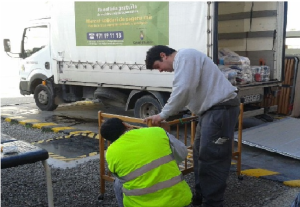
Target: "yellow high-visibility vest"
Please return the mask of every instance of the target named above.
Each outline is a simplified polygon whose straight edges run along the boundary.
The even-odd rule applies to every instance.
[[[173,158],[168,136],[162,128],[156,127],[136,129],[127,132],[109,146],[107,150],[106,157],[109,170],[117,176],[123,182],[123,203],[125,207],[177,207],[186,206],[191,203],[192,194],[189,186],[183,179],[182,174]]]

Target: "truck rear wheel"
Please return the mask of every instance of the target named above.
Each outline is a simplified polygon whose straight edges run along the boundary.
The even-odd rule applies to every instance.
[[[157,99],[149,95],[147,95],[138,99],[135,104],[134,111],[134,116],[137,118],[145,118],[160,113],[160,112],[162,108],[160,104]]]
[[[43,111],[51,111],[55,110],[58,106],[57,104],[56,106],[54,99],[54,95],[50,89],[47,86],[40,84],[35,88],[34,95],[34,97],[36,105]]]

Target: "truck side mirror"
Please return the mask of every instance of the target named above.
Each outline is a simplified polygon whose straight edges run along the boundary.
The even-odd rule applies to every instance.
[[[11,47],[10,40],[9,39],[5,39],[3,40],[4,50],[6,52],[10,52],[11,51]]]

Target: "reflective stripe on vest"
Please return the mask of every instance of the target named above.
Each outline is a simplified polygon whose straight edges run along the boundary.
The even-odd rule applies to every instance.
[[[181,174],[179,175],[174,177],[170,179],[156,184],[152,186],[147,188],[139,189],[128,190],[124,188],[122,189],[124,194],[127,196],[139,196],[155,192],[159,190],[173,186],[178,183],[182,181],[183,179],[183,175]]]
[[[155,160],[141,167],[130,173],[125,176],[121,177],[119,177],[120,182],[123,183],[127,182],[136,178],[151,170],[160,166],[173,160],[174,160],[174,158],[173,154],[170,154]]]

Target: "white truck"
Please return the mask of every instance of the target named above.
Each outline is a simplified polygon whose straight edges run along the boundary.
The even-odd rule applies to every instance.
[[[256,108],[250,112],[253,116],[264,113],[265,109],[256,106],[262,101],[267,88],[280,85],[284,63],[284,45],[287,14],[287,2],[213,2],[185,1],[155,2],[77,1],[54,1],[49,3],[50,11],[50,17],[38,19],[30,22],[24,29],[21,42],[14,42],[4,38],[4,50],[9,54],[17,53],[21,63],[20,70],[20,93],[24,95],[34,94],[36,105],[42,110],[55,110],[60,103],[77,101],[87,99],[99,100],[105,104],[122,106],[127,110],[133,109],[135,116],[143,118],[158,113],[167,101],[172,89],[173,73],[160,73],[156,70],[147,69],[144,62],[147,50],[154,45],[168,45],[177,50],[183,48],[195,48],[205,53],[217,63],[219,48],[228,48],[242,56],[248,57],[253,65],[258,65],[260,59],[264,59],[265,63],[270,67],[270,80],[265,82],[254,82],[243,85],[238,85],[240,97],[244,97],[246,105],[254,104]],[[12,51],[11,46],[19,44],[20,51]]]

